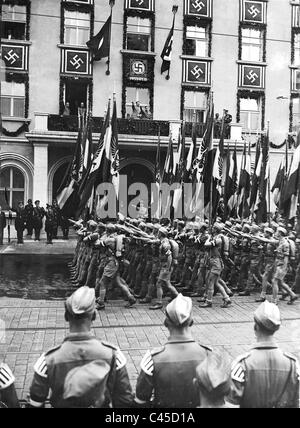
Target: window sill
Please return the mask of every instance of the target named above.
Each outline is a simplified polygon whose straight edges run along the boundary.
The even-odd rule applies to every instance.
[[[261,61],[255,61],[241,60],[237,60],[236,62],[237,64],[241,64],[259,66],[266,66],[269,65],[265,62]]]
[[[183,59],[193,60],[202,61],[214,61],[214,58],[210,57],[202,57],[190,55],[181,55],[180,58]]]
[[[89,50],[87,46],[85,45],[77,45],[61,44],[56,45],[60,48],[63,48],[76,49],[88,51]]]
[[[14,44],[29,45],[27,46],[32,45],[32,42],[31,41],[15,39],[6,39],[2,38],[1,41],[3,43],[13,44],[16,45]]]
[[[18,117],[4,116],[3,118],[2,116],[2,121],[17,122],[22,122],[26,123],[24,122],[30,123],[31,121],[31,119]]]
[[[130,50],[122,50],[124,49],[120,50],[121,54],[130,54],[137,55],[137,54],[141,55],[150,56],[154,57],[158,55],[157,54],[153,52],[146,51]]]

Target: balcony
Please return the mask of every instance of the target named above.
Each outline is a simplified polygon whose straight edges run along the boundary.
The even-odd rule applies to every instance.
[[[118,134],[129,135],[158,136],[159,128],[161,136],[169,137],[170,129],[169,122],[165,121],[144,120],[124,119],[118,119]],[[78,132],[78,116],[71,116],[49,115],[48,118],[48,130],[53,131]],[[102,128],[104,119],[100,117],[92,117],[92,129],[94,133],[100,133]]]

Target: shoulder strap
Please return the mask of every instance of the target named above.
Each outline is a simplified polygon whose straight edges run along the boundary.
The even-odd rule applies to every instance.
[[[274,406],[274,408],[278,408],[283,397],[285,393],[291,378],[293,365],[292,359],[289,359],[290,363],[290,370],[287,379],[285,383],[282,391]]]

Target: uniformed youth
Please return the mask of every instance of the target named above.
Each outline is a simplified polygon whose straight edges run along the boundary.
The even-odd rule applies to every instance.
[[[91,326],[96,317],[95,306],[95,293],[93,289],[86,287],[80,287],[65,303],[65,317],[70,326],[70,332],[61,345],[48,351],[39,358],[34,367],[35,374],[30,389],[29,407],[39,408],[44,406],[50,391],[50,403],[55,408],[78,407],[130,407],[133,400],[132,391],[126,367],[126,359],[120,349],[108,343],[99,340],[91,333]]]
[[[192,314],[192,300],[179,294],[166,308],[165,326],[168,328],[170,335],[168,342],[162,347],[148,351],[145,355],[141,363],[141,371],[138,378],[136,389],[136,396],[135,401],[137,406],[146,407],[151,405],[158,408],[193,408],[199,405],[199,397],[195,392],[193,385],[193,380],[196,376],[196,368],[213,350],[196,342],[193,337],[191,331],[191,327],[193,323]],[[153,402],[150,400],[154,394]]]
[[[279,330],[281,323],[281,317],[279,309],[275,304],[266,301],[259,306],[254,315],[255,326],[254,326],[257,343],[250,351],[239,357],[233,362],[231,375],[232,381],[232,386],[230,394],[227,400],[230,404],[244,408],[299,408],[299,380],[300,374],[298,361],[294,356],[280,350],[274,339],[274,333]]]
[[[18,399],[15,388],[15,378],[11,370],[8,365],[4,363],[0,363],[0,408],[18,408],[20,407]]]

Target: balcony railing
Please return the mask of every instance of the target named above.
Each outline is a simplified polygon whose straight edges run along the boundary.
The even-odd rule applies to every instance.
[[[170,130],[169,122],[165,121],[144,120],[122,119],[118,119],[118,130],[119,134],[157,136],[160,130],[161,136],[169,136]],[[71,116],[49,115],[48,118],[48,131],[53,131],[78,132],[78,116]],[[98,133],[101,131],[104,119],[100,117],[92,117],[92,128],[93,132]]]

